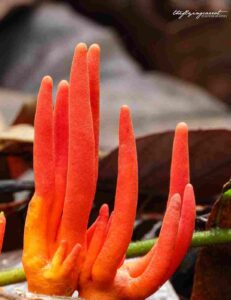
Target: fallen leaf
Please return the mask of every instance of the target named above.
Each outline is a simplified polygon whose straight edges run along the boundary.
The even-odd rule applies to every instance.
[[[0,142],[2,141],[6,142],[7,141],[11,141],[27,143],[33,143],[34,135],[34,130],[33,126],[26,124],[22,124],[18,125],[15,125],[8,128],[7,129],[0,132]]]
[[[32,4],[36,0],[10,0],[12,1],[6,0],[1,0],[0,5],[0,21],[4,17],[13,9],[20,6],[27,6]]]
[[[31,96],[29,99],[24,102],[21,108],[14,121],[13,120],[13,125],[22,124],[28,124],[33,125],[34,123],[34,119],[36,108],[36,99]]]
[[[34,130],[32,126],[35,112],[36,101],[32,95],[0,88],[0,154],[2,162],[2,166],[6,166],[0,168],[0,178],[2,179],[17,178],[30,168],[32,168],[32,158],[33,140]],[[1,194],[1,200],[6,201],[5,196]],[[13,199],[12,194],[10,199]]]
[[[206,247],[202,248],[198,256],[194,280],[193,291],[191,300],[229,300],[231,293],[231,245],[223,245],[219,246]],[[207,224],[207,229],[214,227],[227,228],[231,228],[231,182],[230,182],[224,186],[223,192],[220,198],[214,205]]]
[[[231,130],[194,130],[189,132],[189,147],[190,157],[191,181],[195,188],[198,204],[210,203],[212,198],[219,193],[224,182],[228,180],[231,174]],[[145,195],[150,197],[150,201],[158,197],[165,202],[168,193],[171,153],[173,138],[173,131],[170,131],[162,133],[154,134],[137,139],[137,146],[139,166],[139,189],[140,195]],[[118,149],[116,149],[100,161],[99,174],[99,187],[101,191],[115,191],[117,172]]]

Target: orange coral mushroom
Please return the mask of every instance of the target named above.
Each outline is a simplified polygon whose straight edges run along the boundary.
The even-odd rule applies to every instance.
[[[169,198],[167,208],[158,242],[147,255],[134,261],[124,261],[126,251],[131,239],[136,212],[138,193],[138,172],[136,146],[130,112],[128,106],[122,106],[120,116],[118,174],[114,212],[109,216],[108,206],[104,203],[95,222],[87,231],[87,224],[95,192],[98,173],[99,117],[99,47],[93,44],[88,51],[84,44],[79,44],[76,48],[71,70],[70,83],[62,81],[59,86],[54,111],[52,105],[52,81],[50,77],[44,77],[39,91],[35,122],[34,166],[35,178],[35,193],[30,203],[25,227],[23,261],[30,291],[51,295],[71,295],[77,288],[82,298],[89,300],[144,299],[157,290],[172,274],[178,266],[188,249],[194,229],[195,211],[195,202],[193,189],[189,182],[188,131],[186,124],[181,123],[176,127],[173,149]]]
[[[156,291],[174,272],[180,263],[189,248],[194,228],[195,216],[195,202],[193,189],[189,182],[188,136],[187,124],[179,123],[176,129],[173,150],[169,198],[167,208],[158,242],[147,255],[134,261],[123,261],[127,248],[131,238],[137,202],[138,187],[137,174],[137,163],[135,141],[129,111],[127,107],[122,107],[120,118],[120,138],[117,186],[115,204],[115,208],[109,223],[109,218],[107,206],[103,205],[100,211],[99,216],[94,226],[94,231],[88,244],[88,248],[85,261],[81,269],[80,277],[78,286],[81,297],[87,300],[95,300],[144,299]]]
[[[99,47],[93,44],[88,51],[85,44],[79,44],[76,48],[71,69],[70,82],[62,81],[58,88],[56,104],[53,112],[52,103],[52,79],[47,76],[43,78],[39,92],[35,120],[34,164],[35,182],[35,193],[30,203],[27,215],[24,238],[23,264],[28,282],[28,287],[31,292],[41,293],[51,295],[70,295],[75,291],[82,257],[86,242],[86,233],[90,211],[96,188],[98,161],[99,101],[99,76],[98,72],[99,66]]]

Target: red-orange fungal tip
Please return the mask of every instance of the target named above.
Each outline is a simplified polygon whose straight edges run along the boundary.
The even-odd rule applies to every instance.
[[[4,224],[6,221],[5,216],[3,212],[0,212],[0,224]]]
[[[124,105],[121,106],[121,113],[122,111],[126,111],[130,112],[130,110],[129,106],[124,104]]]
[[[74,256],[77,255],[78,255],[82,248],[82,245],[78,243],[74,246],[74,247],[72,251],[72,252]]]
[[[190,190],[194,191],[194,189],[192,185],[193,184],[188,183],[185,187],[185,192],[186,190]]]
[[[65,88],[69,86],[69,84],[67,80],[61,80],[59,83],[58,87],[61,88],[61,87],[65,87]]]
[[[188,131],[188,126],[185,122],[181,122],[177,124],[176,128],[177,132],[178,130],[183,131],[181,130],[185,131]]]
[[[42,83],[48,84],[52,85],[53,84],[53,80],[51,76],[47,75],[42,78]]]
[[[106,216],[104,215],[108,216],[109,214],[109,209],[107,204],[103,204],[100,209],[99,214],[101,216]]]
[[[97,51],[100,51],[100,46],[96,43],[92,44],[89,48],[89,50],[93,50],[93,49]]]
[[[87,45],[84,43],[81,43],[77,44],[77,45],[75,49],[75,51],[79,51],[77,52],[82,51],[80,52],[85,51],[83,52],[87,51]]]
[[[61,240],[60,244],[64,246],[68,245],[67,244],[67,241],[65,240]]]
[[[123,105],[120,110],[120,119],[125,119],[123,118],[128,119],[129,119],[131,114],[130,115],[130,110],[128,106],[127,105]]]

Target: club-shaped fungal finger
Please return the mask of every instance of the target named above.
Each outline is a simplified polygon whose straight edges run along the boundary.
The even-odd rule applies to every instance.
[[[1,253],[3,242],[4,235],[5,231],[6,220],[3,212],[0,212],[0,253]]]
[[[179,193],[183,197],[184,190],[186,185],[189,181],[189,164],[188,141],[188,129],[186,124],[182,122],[177,125],[175,132],[172,154],[171,172],[170,175],[170,186],[169,199],[174,193]],[[154,248],[150,252],[143,257],[139,258],[136,262],[130,262],[128,266],[129,268],[130,275],[135,277],[141,274],[141,273],[145,268],[148,264],[153,254]]]
[[[99,215],[96,220],[94,222],[87,230],[87,235],[86,233],[87,237],[87,249],[89,246],[95,231],[95,229],[97,225],[99,219]]]
[[[107,226],[107,233],[108,233],[111,226],[112,220],[114,215],[114,211],[112,211],[109,218]]]
[[[52,208],[54,192],[54,172],[53,149],[53,119],[52,96],[52,80],[49,76],[45,76],[42,80],[38,96],[34,126],[35,126],[34,149],[34,165],[35,187],[35,193],[30,202],[25,223],[23,262],[25,257],[33,256],[37,253],[41,253],[41,255],[48,255],[47,251],[48,243],[47,238],[49,215]]]
[[[164,277],[167,272],[173,257],[177,234],[180,217],[181,203],[181,199],[179,194],[174,194],[170,200],[164,217],[162,226],[158,241],[155,250],[154,254],[150,262],[144,272],[138,277],[132,279],[127,289],[127,293],[130,298],[134,299],[145,298],[152,294],[159,288],[162,283]]]
[[[103,204],[100,209],[99,214],[99,215],[94,222],[88,229],[87,232],[87,249],[89,246],[93,236],[98,223],[100,219],[100,215],[105,211],[105,213],[107,209],[108,211],[108,206],[105,204]]]
[[[34,146],[34,166],[35,186],[36,194],[42,197],[48,197],[54,190],[54,172],[53,149],[53,119],[52,96],[52,81],[51,77],[47,76],[42,79],[40,89],[38,95],[34,125],[35,129]]]
[[[95,280],[104,282],[113,280],[113,279],[126,251],[132,236],[134,220],[135,220],[138,192],[138,176],[137,159],[136,146],[132,123],[128,106],[122,106],[120,114],[119,140],[118,174],[115,201],[114,212],[109,229],[106,240],[102,248],[94,265],[92,275]]]
[[[65,197],[66,185],[67,174],[68,152],[68,99],[69,85],[67,81],[63,80],[59,84],[57,93],[55,106],[53,115],[54,145],[54,153],[55,175],[55,201],[53,202],[52,209],[50,212],[49,225],[49,237],[52,245],[53,244],[57,234],[63,209],[63,205]]]
[[[165,277],[164,282],[173,275],[173,274],[179,265],[186,254],[190,246],[192,238],[195,225],[195,198],[193,188],[191,184],[187,184],[185,188],[183,199],[183,202],[181,210],[181,214],[178,231],[176,243],[175,248],[175,254],[172,260],[170,268],[168,271],[167,275]]]
[[[189,161],[188,138],[188,128],[186,124],[182,122],[178,124],[176,128],[175,133],[172,152],[171,170],[170,175],[170,184],[169,199],[171,198],[173,194],[178,193],[179,193],[183,199],[183,195],[186,184],[188,184],[190,180],[189,171]]]
[[[70,253],[68,255],[64,261],[63,264],[62,269],[63,267],[63,273],[64,275],[68,275],[72,272],[76,272],[74,271],[79,270],[78,266],[78,262],[80,255],[80,254],[82,247],[80,244],[76,244],[72,249]]]
[[[89,84],[87,60],[87,48],[85,44],[78,44],[75,50],[74,56],[71,69],[69,92],[69,134],[68,157],[67,185],[61,227],[61,239],[67,239],[69,244],[69,250],[77,243],[83,244],[85,241],[88,220],[95,192],[95,147],[93,125],[89,94]]]
[[[126,265],[130,276],[133,277],[137,277],[141,275],[144,271],[148,265],[152,258],[154,254],[155,248],[155,244],[150,251],[145,255],[134,260],[126,262]]]
[[[89,75],[90,95],[90,99],[92,115],[94,131],[95,145],[95,154],[96,180],[97,182],[98,172],[98,164],[99,142],[99,110],[100,110],[99,106],[100,88],[99,90],[100,82],[100,75],[99,71],[100,65],[100,47],[96,44],[94,44],[89,47],[87,58],[88,56],[88,67]]]
[[[47,210],[46,204],[46,200],[50,200],[39,197],[35,194],[32,198],[29,204],[26,217],[24,232],[23,253],[23,257],[22,261],[25,269],[29,260],[34,257],[40,252],[40,256],[43,256],[48,259],[49,255],[49,247],[48,238],[47,233],[48,235],[49,219],[49,213],[48,215],[49,206]]]
[[[59,245],[54,255],[52,260],[51,265],[53,268],[54,269],[56,270],[61,267],[62,264],[66,256],[67,250],[67,241],[63,240],[62,240]]]
[[[99,217],[97,218],[97,222],[96,227],[89,246],[84,263],[81,276],[85,278],[91,277],[91,275],[92,267],[101,249],[106,237],[107,231],[107,226],[108,222],[109,214],[108,206],[106,204],[102,205],[102,206],[100,210]]]
[[[99,216],[98,216],[94,223],[88,228],[87,233],[87,249],[88,247],[89,246],[95,231],[97,224],[99,220]],[[108,232],[111,224],[111,221],[113,217],[114,212],[111,212],[111,214],[108,221],[107,225],[106,232]],[[106,205],[104,204],[102,205],[100,210]]]

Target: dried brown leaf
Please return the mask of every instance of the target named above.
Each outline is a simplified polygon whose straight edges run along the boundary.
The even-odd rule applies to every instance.
[[[189,145],[191,173],[191,181],[195,188],[197,197],[197,203],[203,203],[210,202],[211,198],[219,194],[222,186],[230,177],[231,173],[231,131],[227,130],[195,130],[189,132]],[[173,131],[155,134],[137,139],[137,146],[139,165],[139,186],[140,192],[154,197],[162,196],[165,200],[168,192],[172,142],[173,142]],[[100,161],[99,176],[99,186],[101,190],[114,190],[116,185],[117,171],[118,148]]]
[[[33,126],[26,124],[19,124],[21,125],[16,125],[12,126],[7,129],[0,132],[0,142],[15,141],[13,142],[33,143],[34,135],[34,130]]]
[[[2,0],[0,2],[0,20],[4,17],[13,9],[20,6],[31,5],[31,4],[36,1],[34,0]]]
[[[32,126],[34,117],[36,103],[34,97],[30,95],[5,89],[0,89],[0,112],[1,110],[0,119],[0,157],[2,166],[0,169],[0,179],[18,178],[19,176],[32,167],[32,159],[33,139],[34,131]],[[8,200],[8,196],[7,199],[4,194],[1,198],[4,201]],[[10,199],[13,199],[12,194]]]
[[[231,288],[230,284],[231,280],[231,245],[221,245],[223,246],[206,247],[201,250],[198,256],[194,281],[193,291],[192,295],[191,300],[229,300],[231,295]],[[207,229],[218,226],[222,228],[231,228],[231,193],[226,194],[225,192],[231,187],[230,181],[224,188],[224,192],[218,201],[214,205],[207,224]]]

